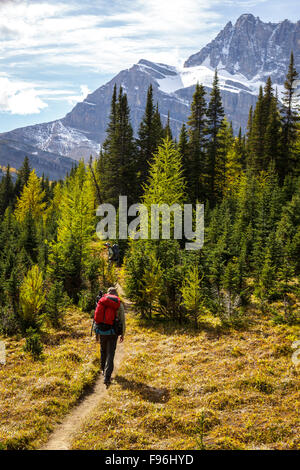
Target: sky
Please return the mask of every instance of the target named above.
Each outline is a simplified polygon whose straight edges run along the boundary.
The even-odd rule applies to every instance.
[[[90,93],[108,81],[121,70],[129,68],[143,58],[176,66],[181,65],[192,54],[197,52],[215,37],[228,21],[234,22],[241,14],[251,13],[265,22],[278,22],[288,19],[293,22],[300,21],[299,0],[109,0],[46,0],[42,1],[0,0],[0,132],[32,124],[49,121],[62,117]]]

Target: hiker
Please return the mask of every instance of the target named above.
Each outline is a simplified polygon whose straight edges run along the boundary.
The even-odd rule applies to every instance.
[[[114,255],[114,259],[113,259],[116,263],[117,266],[119,266],[120,256],[119,248],[118,244],[114,244],[112,248]]]
[[[114,254],[110,243],[108,242],[103,245],[106,246],[108,250],[108,260],[111,261],[113,260]]]
[[[119,266],[119,257],[120,259],[119,250],[119,246],[116,244],[115,243],[112,247],[111,245],[108,241],[105,245],[107,247],[108,251],[108,259],[109,263],[114,262],[112,261],[116,262],[117,266]]]
[[[111,384],[111,376],[114,366],[114,359],[118,336],[120,336],[120,342],[123,342],[125,333],[125,312],[123,304],[118,296],[117,290],[113,287],[110,287],[105,295],[99,299],[95,312],[94,319],[96,323],[96,331],[100,336],[101,369],[102,373],[104,376],[104,382],[107,387]]]

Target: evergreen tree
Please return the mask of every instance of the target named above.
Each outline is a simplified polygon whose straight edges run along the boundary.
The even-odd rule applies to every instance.
[[[146,181],[148,177],[149,167],[149,163],[152,159],[155,151],[162,138],[162,128],[159,115],[158,108],[155,108],[153,104],[153,89],[151,84],[148,89],[146,107],[144,116],[139,128],[137,144],[138,144],[137,175],[140,187],[140,191],[142,190],[142,186]]]
[[[45,303],[45,296],[43,286],[43,279],[42,274],[36,264],[28,272],[20,288],[20,302],[22,314],[22,320],[24,325],[24,329],[27,329],[29,327],[36,327],[41,321],[40,313]]]
[[[50,187],[49,178],[47,177],[45,178],[44,172],[42,175],[41,184],[41,188],[44,193],[45,193],[44,202],[48,202],[50,198]]]
[[[205,311],[206,297],[204,289],[200,286],[202,279],[200,279],[199,274],[198,267],[194,265],[188,272],[185,278],[185,280],[181,289],[182,298],[182,302],[187,312],[188,317],[194,324],[196,329],[198,328],[198,324],[200,315]]]
[[[23,190],[24,186],[26,186],[28,182],[31,171],[30,163],[29,162],[29,158],[26,156],[24,159],[22,166],[20,167],[17,173],[19,173],[18,174],[15,186],[15,197],[20,197],[20,195]]]
[[[158,103],[156,105],[154,114],[153,119],[153,133],[156,137],[156,149],[159,144],[161,144],[161,142],[164,136],[163,133],[163,127],[161,122],[161,118],[159,110]]]
[[[249,111],[247,126],[247,144],[250,140],[251,134],[252,133],[253,117],[253,108],[251,104]]]
[[[111,102],[111,107],[108,126],[106,130],[106,138],[103,144],[103,151],[108,154],[112,152],[113,148],[116,130],[117,116],[117,88],[115,83],[114,87]]]
[[[207,155],[207,187],[209,200],[214,204],[216,197],[215,178],[216,180],[216,165],[218,146],[218,134],[221,127],[224,116],[224,108],[223,110],[221,95],[218,83],[219,83],[218,79],[217,70],[216,70],[210,95],[210,99],[207,111],[207,132],[209,136],[209,141]]]
[[[100,176],[101,180],[101,186],[103,189],[103,199],[117,207],[120,195],[128,196],[129,202],[133,202],[137,199],[138,185],[136,175],[137,152],[133,137],[133,131],[129,119],[129,109],[127,99],[127,95],[123,93],[122,88],[120,88],[117,102],[116,99],[116,90],[115,88],[112,100],[110,120],[107,131],[107,137],[103,145],[104,152],[103,155],[103,170]]]
[[[261,270],[254,292],[260,302],[260,307],[263,313],[265,313],[266,305],[274,293],[275,281],[276,278],[275,267],[272,261],[270,250],[267,249],[265,256],[264,263]]]
[[[262,106],[263,120],[263,124],[264,128],[263,132],[265,132],[267,124],[269,120],[272,104],[275,98],[274,94],[274,90],[273,90],[271,77],[268,77],[264,89],[263,102]]]
[[[189,166],[188,170],[189,174],[188,183],[188,190],[191,202],[202,201],[204,196],[203,185],[205,166],[206,134],[205,135],[206,125],[206,116],[207,108],[206,110],[205,92],[204,87],[197,83],[193,97],[193,100],[191,106],[191,113],[188,119],[187,123],[189,127],[188,133],[189,137],[189,145],[190,149]]]
[[[36,225],[35,221],[30,210],[25,214],[25,218],[24,218],[20,228],[20,236],[19,241],[20,245],[20,249],[24,249],[28,256],[28,261],[31,260],[30,264],[37,264],[37,258],[38,246]],[[31,266],[27,266],[28,269]]]
[[[157,240],[135,240],[131,245],[126,262],[128,272],[127,285],[133,299],[138,307],[145,313],[148,309],[149,303],[144,294],[146,288],[157,290],[157,281],[161,276],[161,291],[159,307],[159,312],[164,315],[178,320],[182,319],[182,309],[180,295],[180,289],[182,282],[182,274],[181,254],[178,241],[172,238],[173,222],[173,213],[170,219],[170,239],[162,239],[161,234]],[[181,206],[185,200],[185,185],[180,154],[174,142],[168,139],[164,139],[154,156],[150,166],[149,176],[142,201],[150,211],[150,207],[154,204],[166,204],[170,206],[174,204]],[[152,230],[154,221],[161,231],[162,224],[160,219],[155,217],[150,219],[148,225]],[[148,265],[151,265],[151,258],[154,254],[156,261],[152,262],[154,272],[153,277],[149,278]],[[175,208],[175,215],[178,214]]]
[[[46,210],[45,223],[40,224],[45,231],[45,236],[44,238],[50,242],[56,238],[57,232],[57,222],[59,215],[60,211],[60,207],[62,196],[63,188],[61,183],[57,183],[53,188],[53,193],[50,204]]]
[[[36,174],[34,170],[30,173],[28,181],[21,194],[20,198],[17,199],[15,214],[16,218],[19,222],[23,222],[29,212],[30,212],[33,219],[35,221],[43,214],[46,206],[46,202],[43,202],[45,197],[45,192],[42,191],[40,181]]]
[[[164,138],[168,138],[170,140],[174,139],[173,138],[171,129],[170,124],[170,114],[168,110],[168,113],[166,125],[163,132]]]
[[[294,145],[297,139],[297,135],[299,119],[299,107],[297,104],[297,97],[296,93],[298,74],[294,65],[294,56],[292,51],[291,53],[290,62],[286,79],[284,83],[283,106],[281,110],[282,125],[281,156],[278,169],[279,173],[280,181],[283,182],[284,178],[288,173],[292,172],[295,167],[299,167],[299,156],[295,155],[294,150]]]
[[[93,195],[93,187],[91,176],[85,168],[84,163],[81,161],[76,171],[67,181],[62,193],[58,223],[57,240],[52,243],[50,249],[48,271],[52,280],[63,280],[68,294],[74,301],[78,301],[78,294],[83,285],[85,270],[90,254],[90,241],[95,229],[94,200]]]
[[[277,104],[276,98],[273,98],[270,105],[270,109],[268,123],[267,123],[264,141],[264,153],[265,169],[269,169],[271,164],[277,171],[279,171],[280,161],[280,151],[281,127],[280,116]]]
[[[184,202],[185,188],[185,182],[183,176],[181,157],[173,142],[168,139],[164,139],[154,156],[153,160],[150,164],[149,179],[144,191],[143,202],[148,208],[153,204],[166,204],[171,205],[176,203],[180,204]]]
[[[239,270],[239,264],[236,259],[229,261],[224,271],[224,274],[222,280],[222,287],[224,288],[224,292],[222,296],[222,301],[223,313],[221,310],[221,318],[227,321],[232,321],[234,316],[237,312],[241,302],[241,274]],[[225,317],[222,316],[225,314]]]
[[[264,90],[260,86],[260,91],[254,112],[252,118],[252,108],[250,111],[248,126],[247,153],[248,151],[247,165],[253,172],[267,171],[270,164],[274,164],[278,159],[280,132],[280,124],[276,97],[272,85],[270,76],[267,80]]]
[[[216,246],[212,249],[210,251],[206,258],[206,261],[208,265],[208,278],[211,284],[212,290],[215,294],[218,303],[220,299],[221,282],[223,275],[226,257],[226,245],[224,237],[218,239]]]
[[[242,163],[243,159],[242,148],[239,138],[235,138],[232,143],[226,154],[225,169],[225,176],[224,189],[223,194],[232,194],[237,192],[239,187],[240,178],[242,173],[242,168],[243,170]]]
[[[6,280],[5,287],[5,291],[8,303],[12,307],[15,317],[16,317],[19,311],[19,302],[20,286],[23,274],[19,263],[17,259],[11,272],[10,277]]]
[[[228,194],[234,195],[235,215],[232,230],[230,245],[239,249],[243,243],[243,236],[246,236],[247,244],[247,252],[252,254],[254,238],[254,224],[258,217],[257,196],[259,189],[256,177],[252,172],[247,171],[245,174],[241,173],[237,187],[236,188],[234,180],[233,182],[233,191]],[[237,257],[239,251],[234,253]],[[250,260],[248,262],[249,265]]]
[[[158,261],[154,252],[150,252],[148,257],[147,270],[145,270],[141,279],[141,286],[142,284],[140,303],[141,301],[143,305],[143,309],[149,319],[152,317],[153,310],[157,310],[159,304],[159,300],[163,289],[163,277],[161,267],[159,261]]]
[[[216,155],[215,168],[215,194],[216,200],[221,200],[225,192],[226,179],[227,171],[227,155],[233,143],[233,138],[232,129],[226,118],[224,118],[217,136],[218,140],[218,146]]]
[[[181,156],[182,161],[183,175],[186,181],[189,181],[190,175],[190,171],[189,150],[189,143],[187,130],[185,124],[183,123],[179,137],[178,150]]]
[[[290,201],[287,202],[279,213],[281,216],[276,228],[276,239],[278,244],[282,246],[281,251],[284,251],[286,257],[293,263],[296,273],[299,274],[300,270],[300,236],[299,232],[300,220],[300,193],[299,182],[298,186]]]
[[[119,194],[128,196],[129,203],[135,202],[137,199],[138,187],[136,179],[136,171],[137,151],[133,135],[133,130],[131,125],[129,116],[130,112],[127,99],[127,95],[123,93],[122,89],[120,88],[117,111],[117,126],[116,130],[117,136],[117,142],[119,150],[120,165],[119,174]]]
[[[101,147],[100,153],[98,158],[96,158],[93,162],[92,154],[90,157],[89,164],[89,168],[94,186],[95,201],[96,199],[99,205],[103,203],[102,191],[101,188],[101,184],[99,175],[103,174],[102,173],[102,162],[103,156],[102,149]]]
[[[263,166],[264,148],[264,128],[265,124],[264,119],[264,102],[263,89],[260,85],[259,95],[253,115],[251,128],[251,132],[249,136],[248,143],[248,156],[247,165],[254,173],[260,172]]]
[[[63,283],[59,281],[54,281],[46,297],[45,314],[46,319],[49,321],[52,326],[56,327],[60,326],[63,315],[63,311],[68,303],[68,299],[64,290]]]
[[[7,166],[5,175],[2,180],[0,184],[0,216],[3,216],[8,206],[13,203],[14,189],[10,172],[10,165],[8,164]]]

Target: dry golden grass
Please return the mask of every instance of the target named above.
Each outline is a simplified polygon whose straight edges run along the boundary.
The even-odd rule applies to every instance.
[[[106,398],[101,400],[95,410],[75,438],[72,445],[73,449],[197,449],[202,436],[205,449],[300,449],[300,403],[299,372],[291,362],[291,343],[300,337],[299,326],[274,325],[271,320],[255,312],[251,312],[245,329],[224,328],[215,317],[205,317],[198,332],[166,323],[143,323],[132,313],[128,313],[125,346],[125,357]],[[7,364],[0,367],[0,449],[32,449],[40,447],[54,427],[78,401],[95,381],[99,368],[99,353],[94,338],[90,337],[90,317],[76,309],[70,309],[66,315],[64,328],[44,333],[44,350],[42,359],[34,361],[30,354],[23,352],[24,339],[6,338]],[[201,436],[200,420],[204,418],[204,431]],[[95,243],[94,249],[103,250],[101,244]],[[119,280],[124,278],[124,272],[119,269]]]
[[[0,365],[0,449],[26,449],[35,448],[47,439],[48,434],[93,383],[99,370],[99,352],[96,347],[95,340],[89,336],[91,324],[89,316],[76,309],[69,309],[66,314],[64,327],[59,330],[51,330],[43,335],[44,348],[43,355],[40,360],[33,360],[30,354],[23,351],[25,339],[9,338],[0,338],[5,340],[7,355],[7,365]]]
[[[201,431],[200,420],[204,418],[203,442],[206,449],[300,449],[300,403],[299,372],[291,362],[291,344],[300,335],[299,327],[283,325],[274,326],[273,322],[252,312],[248,329],[243,330],[223,329],[215,318],[205,318],[199,332],[164,324],[142,323],[133,314],[129,314],[125,348],[125,357],[106,399],[102,400],[73,441],[72,448],[77,449],[198,449]]]

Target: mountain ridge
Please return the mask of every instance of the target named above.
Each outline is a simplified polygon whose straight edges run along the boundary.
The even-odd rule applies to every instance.
[[[185,67],[189,67],[202,64],[205,60],[209,58],[209,65],[214,68],[218,67],[221,61],[222,66],[230,73],[236,73],[235,65],[238,59],[238,71],[248,79],[253,79],[256,75],[265,81],[269,75],[274,83],[283,84],[290,57],[290,53],[293,49],[295,58],[295,64],[300,66],[300,20],[294,23],[286,19],[278,23],[265,23],[258,18],[251,14],[244,14],[239,17],[234,25],[229,21],[216,37],[215,39],[208,44],[197,53],[189,57],[185,63]]]
[[[233,125],[234,132],[238,132],[240,126],[245,130],[249,108],[255,105],[260,86],[265,84],[266,76],[271,76],[274,86],[278,89],[279,97],[283,89],[283,82],[287,71],[291,50],[294,51],[296,69],[300,70],[300,20],[295,23],[285,20],[279,23],[265,23],[251,14],[244,14],[239,17],[234,25],[229,21],[215,38],[198,52],[190,56],[181,67],[140,59],[138,63],[127,69],[121,71],[108,82],[89,94],[83,101],[76,104],[73,109],[62,118],[46,123],[16,129],[12,131],[0,134],[0,164],[7,164],[3,160],[1,148],[6,146],[15,157],[14,167],[20,153],[27,151],[33,166],[37,164],[37,172],[51,172],[63,176],[80,157],[87,159],[92,155],[97,155],[104,140],[110,111],[111,98],[114,85],[121,86],[127,94],[131,120],[135,135],[144,113],[148,86],[152,83],[154,102],[158,102],[163,124],[170,111],[170,123],[174,137],[178,137],[182,123],[187,121],[196,82],[202,83],[206,90],[208,100],[215,69],[217,68],[225,113]],[[51,171],[51,160],[54,166]]]

